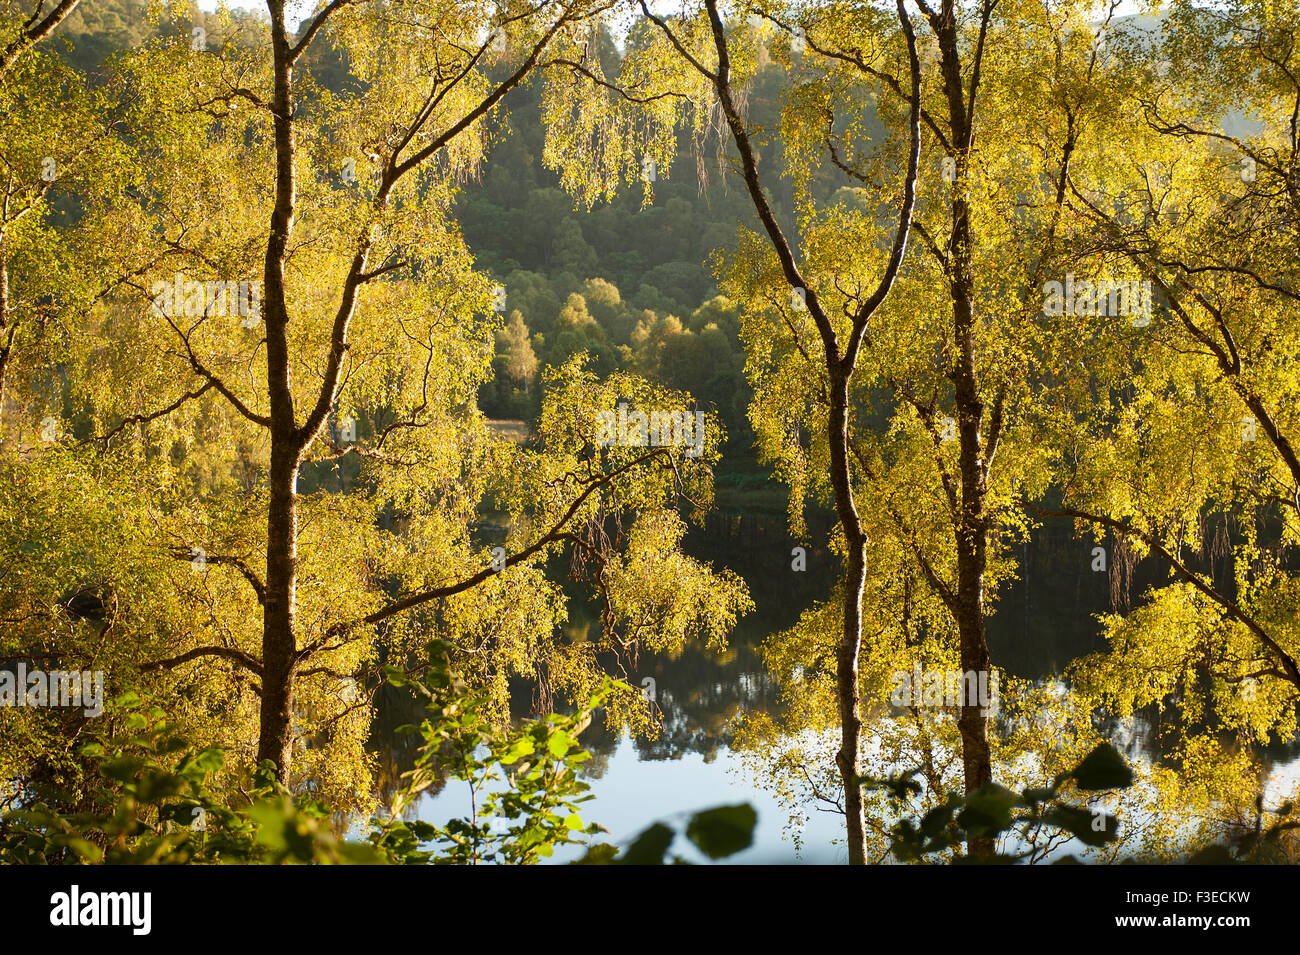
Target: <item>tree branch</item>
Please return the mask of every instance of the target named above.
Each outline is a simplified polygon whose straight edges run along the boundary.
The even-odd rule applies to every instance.
[[[1057,510],[1042,509],[1025,499],[1023,504],[1040,516],[1070,517],[1095,523],[1142,542],[1182,578],[1222,608],[1228,616],[1247,627],[1278,658],[1285,670],[1287,680],[1300,690],[1300,669],[1295,660],[1263,627],[1255,618],[1236,603],[1221,594],[1210,584],[1184,564],[1155,539],[1153,535],[1131,525],[1106,516],[1068,507]]]
[[[214,656],[234,662],[260,677],[263,673],[261,663],[248,653],[234,648],[214,646],[205,646],[195,648],[172,657],[156,660],[141,664],[140,668],[143,673],[161,669],[170,669],[181,664],[206,656]]]

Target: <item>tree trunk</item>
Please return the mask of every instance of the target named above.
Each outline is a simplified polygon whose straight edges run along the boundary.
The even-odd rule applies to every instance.
[[[984,405],[980,397],[974,362],[972,334],[974,325],[969,247],[969,210],[963,197],[954,201],[955,235],[961,252],[957,255],[953,291],[954,334],[958,345],[958,362],[949,374],[954,386],[958,430],[961,489],[956,546],[958,576],[954,612],[959,638],[961,671],[989,672],[992,662],[987,644],[984,603],[984,585],[987,566],[988,523],[985,508],[987,493],[987,469],[982,438]],[[991,781],[992,771],[986,717],[978,700],[964,699],[958,723],[962,743],[965,790],[967,796]],[[975,855],[991,855],[994,849],[992,838],[971,838],[968,850]]]
[[[270,760],[277,766],[277,778],[286,783],[292,762],[294,677],[296,645],[296,494],[294,486],[298,466],[296,450],[273,447],[269,481],[270,489],[262,662],[263,670],[258,761]]]
[[[955,0],[944,0],[940,12],[929,16],[940,50],[940,65],[957,168],[951,203],[952,220],[950,293],[956,358],[948,376],[953,385],[958,431],[961,493],[956,518],[957,587],[951,606],[958,632],[962,672],[989,670],[991,663],[984,620],[984,582],[987,565],[988,522],[985,507],[987,492],[987,468],[982,437],[985,408],[980,395],[974,355],[974,315],[973,240],[967,186],[983,31],[992,7],[984,7],[980,42],[972,64],[969,96],[963,84],[968,71],[962,68]],[[978,701],[964,700],[958,723],[962,744],[965,791],[968,795],[992,780],[991,757],[986,718]],[[993,853],[994,839],[981,837],[969,840],[970,854],[981,856]]]
[[[296,187],[290,48],[285,28],[283,0],[273,0],[269,5],[272,22],[276,167],[276,200],[272,214],[264,270],[263,310],[266,332],[271,458],[268,480],[269,500],[262,663],[263,675],[258,760],[272,760],[281,782],[287,782],[292,763],[294,670],[296,665],[296,477],[304,442],[298,432],[291,387],[285,272],[286,249],[293,224]]]
[[[3,420],[5,407],[7,376],[15,328],[10,328],[10,304],[8,263],[2,242],[0,242],[0,443],[4,441]]]
[[[843,784],[848,860],[851,865],[865,865],[865,824],[859,780],[861,735],[859,661],[861,646],[862,599],[865,576],[866,544],[852,491],[848,452],[848,378],[842,372],[832,377],[828,433],[832,482],[838,512],[848,551],[844,581],[843,626],[837,653],[837,687],[841,728],[841,745],[836,757]]]

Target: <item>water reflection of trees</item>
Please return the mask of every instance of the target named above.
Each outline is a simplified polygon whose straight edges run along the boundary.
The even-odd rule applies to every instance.
[[[684,545],[689,556],[735,571],[747,581],[756,610],[740,620],[722,653],[692,644],[676,655],[643,653],[636,662],[603,657],[605,669],[639,688],[646,677],[653,678],[661,727],[657,738],[640,737],[633,741],[641,759],[677,759],[687,753],[701,753],[708,761],[731,742],[731,722],[742,711],[765,711],[777,705],[776,691],[758,656],[761,643],[770,634],[794,622],[802,610],[827,593],[834,574],[833,559],[825,544],[831,525],[829,515],[810,515],[811,541],[790,539],[783,514],[710,514],[703,528],[692,528]],[[402,724],[418,724],[424,716],[421,706],[408,693],[383,687],[377,695],[370,749],[375,759],[375,778],[381,798],[387,798],[414,760],[419,737],[395,732]],[[593,755],[586,774],[599,779],[621,736],[598,715],[581,739]],[[568,633],[598,635],[600,622],[597,605],[579,587],[570,587]],[[511,712],[518,718],[538,715],[536,686],[516,679],[511,685]],[[807,565],[804,571],[792,570],[792,548],[805,547]],[[567,563],[560,559],[552,570],[562,572]]]
[[[748,584],[756,610],[740,620],[722,653],[691,644],[678,655],[644,654],[635,663],[604,658],[603,666],[638,688],[646,677],[653,678],[661,727],[657,738],[639,737],[632,741],[641,760],[667,760],[698,752],[709,762],[732,743],[735,718],[742,713],[780,713],[779,687],[763,667],[760,652],[764,639],[794,624],[803,610],[826,598],[835,580],[836,564],[826,545],[833,521],[829,514],[810,514],[811,541],[790,539],[783,514],[712,514],[703,528],[693,528],[684,543],[688,555],[737,572]],[[1075,536],[1070,525],[1062,522],[1040,527],[1022,551],[1020,575],[1001,593],[988,629],[995,662],[1009,674],[1037,682],[1057,679],[1076,658],[1106,649],[1096,615],[1139,602],[1146,592],[1167,582],[1163,566],[1153,559],[1126,564],[1112,560],[1114,542],[1106,540],[1107,570],[1093,571],[1093,539]],[[404,691],[380,689],[371,745],[380,793],[387,796],[415,757],[419,737],[397,734],[396,727],[423,719],[421,706]],[[1149,707],[1124,720],[1102,713],[1093,715],[1094,730],[1113,740],[1130,760],[1161,760],[1172,755],[1160,731],[1181,717],[1173,706]],[[581,739],[593,755],[585,774],[600,779],[621,737],[598,715]],[[597,635],[600,625],[598,608],[578,587],[570,588],[569,632]],[[536,686],[513,680],[510,711],[518,718],[536,715]],[[1229,563],[1206,554],[1198,569],[1213,575],[1218,585],[1231,590]],[[1299,740],[1273,744],[1265,753],[1272,766],[1300,758]],[[792,571],[792,547],[806,547],[807,570]]]
[[[1114,539],[1108,535],[1100,544],[1090,537],[1076,535],[1071,522],[1052,521],[1035,529],[1031,538],[1020,546],[1018,579],[1010,581],[998,595],[993,614],[988,622],[988,639],[995,664],[1020,677],[1039,678],[1060,674],[1078,656],[1107,649],[1096,614],[1125,611],[1151,590],[1170,582],[1166,566],[1155,556],[1135,562],[1118,553]],[[1233,594],[1231,562],[1213,549],[1202,555],[1186,555],[1189,567],[1213,577],[1216,587]],[[1105,570],[1094,570],[1094,547],[1105,548]]]
[[[684,543],[689,556],[732,570],[745,579],[756,609],[737,623],[724,652],[713,652],[699,646],[689,646],[679,656],[645,655],[628,672],[629,682],[638,687],[647,676],[653,679],[661,727],[657,738],[639,737],[633,741],[640,760],[677,759],[688,753],[700,753],[708,763],[732,741],[733,721],[742,712],[766,712],[779,706],[777,687],[763,666],[758,652],[765,637],[793,623],[802,610],[827,594],[834,576],[833,558],[826,545],[832,520],[825,514],[810,516],[810,541],[796,541],[788,535],[784,515],[752,513],[711,514],[703,528],[694,528]],[[607,755],[616,748],[619,737],[603,724],[584,733],[584,744]],[[807,568],[798,572],[792,568],[792,549],[804,547]]]

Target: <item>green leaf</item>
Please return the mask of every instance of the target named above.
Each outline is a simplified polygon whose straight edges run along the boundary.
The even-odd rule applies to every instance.
[[[953,808],[947,804],[933,809],[925,815],[921,821],[920,830],[925,836],[932,838],[936,837],[944,831],[953,817]]]
[[[1019,795],[996,783],[989,783],[970,795],[966,807],[958,816],[958,824],[974,835],[991,835],[1004,831],[1012,825],[1012,809],[1021,802]]]
[[[665,853],[676,835],[672,829],[660,823],[656,823],[641,833],[623,855],[616,861],[620,864],[633,865],[662,865]]]
[[[952,865],[1016,865],[1019,861],[1018,856],[1002,853],[997,853],[989,856],[970,855],[958,856],[952,860]]]
[[[593,865],[614,864],[617,851],[617,847],[604,843],[591,846],[583,857],[575,862],[576,865]]]
[[[1032,808],[1039,803],[1048,801],[1052,799],[1056,796],[1056,788],[1028,788],[1022,791],[1022,798],[1025,803]]]
[[[858,781],[863,788],[871,790],[878,789],[888,790],[892,799],[904,802],[921,793],[922,785],[911,777],[918,771],[914,769],[904,774],[886,779],[879,779],[867,776],[858,777]]]
[[[525,736],[513,741],[509,747],[499,760],[503,765],[511,765],[524,756],[532,755],[535,751],[535,747],[531,739]]]
[[[723,858],[741,851],[752,844],[757,815],[753,807],[746,803],[719,807],[697,813],[691,818],[686,831],[688,838],[711,859]]]
[[[1237,865],[1239,860],[1235,859],[1227,847],[1218,844],[1208,846],[1198,851],[1187,860],[1187,864],[1194,865]]]
[[[568,752],[571,747],[572,741],[566,732],[558,731],[549,736],[547,743],[548,749],[552,756],[558,759],[563,758]]]
[[[103,850],[98,846],[82,838],[71,837],[64,840],[65,844],[83,860],[90,863],[99,863],[103,857]]]
[[[341,859],[345,864],[360,865],[382,865],[388,863],[388,858],[371,846],[359,843],[343,842],[338,846],[338,852]]]
[[[1093,813],[1080,807],[1065,805],[1051,807],[1043,816],[1044,821],[1071,833],[1077,839],[1090,846],[1100,846],[1113,841],[1117,838],[1118,824],[1116,817],[1102,813]]]
[[[1080,789],[1086,791],[1094,791],[1125,788],[1131,786],[1134,780],[1134,774],[1117,750],[1110,743],[1101,743],[1084,758],[1074,769],[1071,774]]]
[[[104,776],[122,782],[129,782],[144,764],[143,760],[135,757],[121,756],[102,762],[101,771]]]

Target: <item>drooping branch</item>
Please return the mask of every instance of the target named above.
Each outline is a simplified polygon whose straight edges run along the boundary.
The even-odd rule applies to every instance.
[[[265,585],[261,579],[243,559],[229,555],[209,555],[205,554],[203,558],[205,564],[217,566],[224,565],[231,566],[237,569],[253,589],[260,603],[264,604],[266,597]],[[172,555],[181,560],[193,560],[193,552],[178,548]]]
[[[290,48],[288,58],[290,65],[294,64],[310,46],[318,33],[341,8],[354,4],[360,0],[332,0],[322,8],[301,33],[298,42]]]
[[[644,0],[640,0],[643,10],[655,21],[693,66],[713,84],[722,111],[741,159],[744,182],[788,283],[793,288],[802,288],[805,294],[805,303],[821,338],[830,365],[837,365],[840,359],[838,338],[817,293],[803,276],[796,262],[792,247],[778,221],[760,181],[756,154],[745,124],[735,103],[731,87],[730,54],[724,25],[718,12],[715,0],[706,0],[705,7],[708,14],[718,61],[716,73],[705,68],[689,55],[665,22],[648,13]]]
[[[911,96],[897,77],[867,62],[857,48],[849,50],[835,49],[820,43],[812,35],[805,33],[803,37],[805,44],[819,55],[850,64],[864,74],[880,81],[893,93],[898,97],[911,100]],[[949,141],[941,126],[927,109],[921,106],[920,111],[921,118],[946,152],[952,151]],[[792,26],[769,14],[760,14],[775,23],[786,32],[793,33]]]
[[[689,99],[688,94],[673,89],[645,96],[637,96],[625,88],[602,78],[580,63],[561,57],[539,64],[540,67],[563,66],[588,80],[595,86],[612,91],[625,101],[634,104],[646,104],[669,98]]]
[[[1109,528],[1118,533],[1142,542],[1180,577],[1223,609],[1226,615],[1246,627],[1276,656],[1286,672],[1286,679],[1300,690],[1300,668],[1296,661],[1258,621],[1235,601],[1228,598],[1202,576],[1189,568],[1151,534],[1128,523],[1104,515],[1069,507],[1053,510],[1043,509],[1025,499],[1024,505],[1039,516],[1067,517],[1084,520]]]
[[[379,623],[413,608],[441,598],[453,596],[468,591],[505,569],[525,562],[550,545],[564,538],[570,522],[590,497],[598,490],[609,485],[617,478],[631,470],[656,459],[664,459],[664,467],[677,471],[669,449],[658,448],[634,459],[609,472],[584,482],[586,487],[569,505],[547,532],[530,545],[459,581],[424,589],[396,600],[364,617],[332,625],[316,640],[308,644],[298,652],[297,657],[301,660],[327,647],[328,641],[359,627]]]
[[[917,541],[914,529],[910,527],[899,510],[890,503],[886,503],[885,507],[899,533],[907,539],[924,577],[930,586],[950,609],[956,608],[956,597],[953,589],[942,580]],[[850,439],[848,444],[861,469],[870,481],[875,483],[878,479],[857,442]],[[944,471],[944,478],[950,483]]]
[[[169,316],[167,321],[185,346],[188,360],[193,370],[213,387],[242,415],[249,420],[264,427],[271,427],[271,418],[252,411],[216,374],[212,372],[199,360],[192,347],[188,335],[181,330]]]
[[[851,372],[855,364],[868,324],[893,287],[905,254],[915,202],[920,150],[921,71],[914,30],[902,0],[896,0],[898,14],[906,39],[911,74],[908,163],[904,179],[903,198],[891,253],[884,272],[876,288],[859,309],[853,320],[853,328],[842,362],[844,372]]]
[[[710,70],[691,54],[669,26],[666,21],[651,12],[645,0],[638,0],[643,15],[650,20],[663,32],[680,56],[702,75],[716,84],[719,80],[719,75]]]
[[[62,0],[42,19],[38,19],[44,3],[38,4],[34,12],[23,25],[17,37],[8,44],[0,53],[0,80],[4,77],[17,59],[25,50],[51,35],[61,22],[69,16],[78,5],[79,0]]]
[[[943,437],[934,420],[934,398],[929,405],[924,404],[914,395],[891,378],[889,382],[892,389],[909,404],[913,407],[931,439],[934,450],[934,460],[937,472],[946,495],[950,513],[950,519],[956,523],[961,520],[961,508],[956,484],[944,461],[942,454]]]
[[[147,672],[164,669],[169,669],[184,663],[207,656],[212,656],[228,660],[241,666],[261,678],[263,672],[261,663],[250,654],[235,648],[216,646],[201,646],[171,657],[150,661],[140,665],[141,672]]]
[[[567,12],[555,21],[532,47],[522,63],[473,108],[441,134],[432,138],[427,145],[394,168],[394,178],[401,175],[418,166],[493,109],[503,97],[522,82],[536,66],[541,53],[555,35],[570,19]]]
[[[336,399],[341,366],[348,347],[348,331],[356,306],[358,293],[362,286],[388,269],[367,270],[367,259],[374,240],[367,226],[361,236],[344,284],[331,331],[331,346],[322,383],[312,410],[294,436],[299,448],[305,448],[317,435]],[[521,65],[445,131],[434,137],[422,148],[404,160],[399,160],[400,149],[390,157],[373,203],[376,212],[383,210],[393,189],[402,177],[419,166],[493,109],[505,95],[521,83],[534,68],[542,51],[568,19],[567,11],[553,23],[533,46]],[[430,117],[438,98],[434,98],[418,115],[408,131],[406,142]],[[440,92],[443,96],[464,77],[485,51],[486,41],[457,78]]]
[[[156,411],[127,416],[117,425],[101,436],[94,436],[84,439],[80,444],[98,443],[105,451],[112,438],[131,425],[147,423],[156,420],[172,413],[190,401],[200,397],[215,387],[214,381],[208,380],[198,388],[187,392],[165,407]]]
[[[1261,395],[1250,387],[1243,372],[1243,361],[1235,340],[1222,313],[1186,275],[1181,263],[1172,283],[1162,275],[1153,256],[1146,256],[1126,241],[1119,239],[1118,248],[1163,294],[1171,310],[1190,336],[1212,354],[1224,379],[1253,414],[1286,466],[1296,484],[1300,488],[1300,454],[1282,430],[1275,416],[1266,406]],[[1189,294],[1213,319],[1221,341],[1216,339],[1196,322],[1176,293],[1174,287]],[[1071,192],[1113,236],[1120,237],[1121,231],[1115,221],[1084,195],[1071,180]]]

